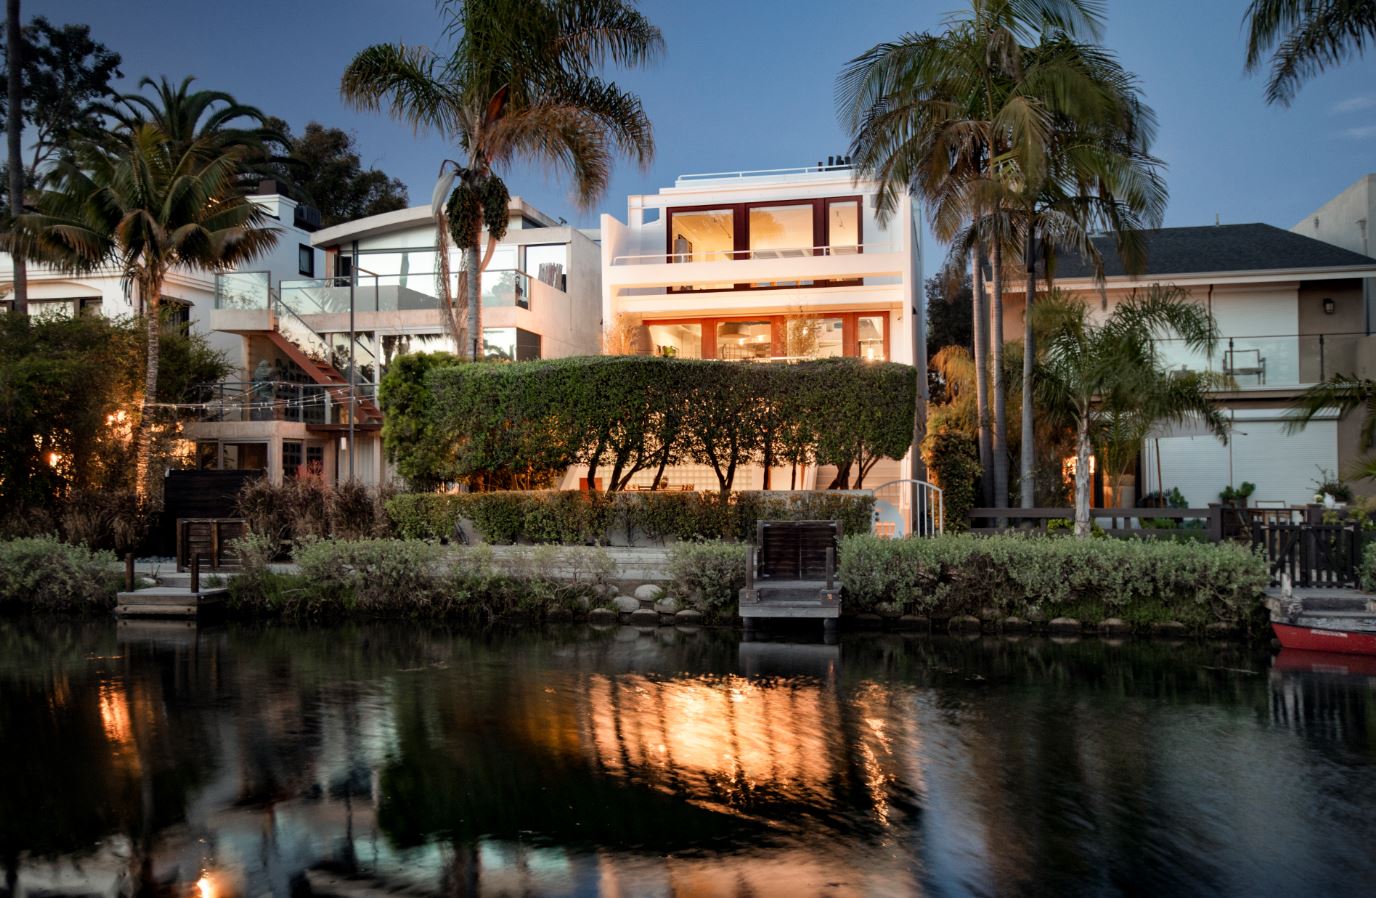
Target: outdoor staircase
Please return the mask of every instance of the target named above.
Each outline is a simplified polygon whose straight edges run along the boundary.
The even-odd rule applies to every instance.
[[[336,388],[329,390],[332,401],[338,404],[348,404],[350,393],[348,379],[332,365],[308,354],[279,330],[273,329],[262,334],[310,377],[316,384]],[[374,430],[382,425],[383,414],[371,396],[358,396],[355,400],[357,415],[355,426]],[[322,425],[326,427],[333,427],[341,425]]]

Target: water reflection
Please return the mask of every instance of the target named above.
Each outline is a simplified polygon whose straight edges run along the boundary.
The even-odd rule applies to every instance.
[[[933,894],[1359,894],[1376,870],[1368,848],[1376,834],[1376,675],[1320,658],[1268,657],[1235,647],[864,636],[833,645],[738,641],[733,633],[557,630],[526,634],[383,627],[318,631],[125,627],[58,622],[0,622],[0,854],[7,896],[107,895],[194,898],[381,894],[759,896]]]

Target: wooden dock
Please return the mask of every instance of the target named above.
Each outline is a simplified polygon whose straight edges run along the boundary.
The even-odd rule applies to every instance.
[[[835,548],[842,534],[839,521],[768,522],[762,521],[757,524],[756,542],[747,549],[746,586],[740,591],[738,611],[747,631],[753,630],[757,621],[763,619],[821,619],[828,633],[834,631],[840,616],[840,585],[835,578]]]
[[[140,617],[163,618],[201,618],[221,609],[229,591],[223,587],[204,588],[194,591],[188,586],[155,586],[135,590],[118,592],[115,616],[122,618]]]

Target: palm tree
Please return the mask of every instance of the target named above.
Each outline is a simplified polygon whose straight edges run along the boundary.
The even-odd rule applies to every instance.
[[[596,74],[605,63],[634,67],[650,62],[664,49],[661,33],[627,0],[450,0],[444,6],[454,47],[446,58],[419,47],[383,43],[361,51],[348,66],[341,81],[342,97],[360,109],[377,110],[383,108],[418,131],[432,131],[456,143],[466,157],[444,169],[434,204],[439,220],[440,279],[447,325],[461,348],[475,360],[481,358],[481,274],[505,229],[507,188],[493,172],[520,159],[541,161],[567,172],[573,179],[575,197],[582,207],[590,206],[607,188],[613,154],[622,153],[647,166],[655,150],[651,126],[638,97]],[[449,300],[448,236],[462,248],[466,278],[457,292],[458,311],[468,308],[465,329]],[[482,224],[488,229],[488,251],[479,259]],[[444,199],[455,179],[459,185]]]
[[[180,267],[219,271],[253,260],[276,244],[277,232],[261,209],[247,199],[234,183],[251,151],[243,146],[215,150],[206,137],[182,146],[153,124],[141,122],[100,139],[77,141],[71,158],[58,162],[37,199],[35,212],[21,215],[6,243],[10,251],[69,273],[85,273],[114,265],[139,297],[147,325],[146,374],[136,439],[135,489],[142,500],[151,494],[152,421],[159,362],[159,308],[162,286],[170,270]]]
[[[1162,338],[1177,338],[1190,350],[1211,353],[1219,337],[1213,316],[1203,307],[1188,301],[1180,289],[1155,285],[1120,302],[1105,320],[1096,323],[1087,304],[1052,291],[1036,310],[1037,325],[1043,335],[1041,360],[1035,369],[1034,386],[1042,407],[1074,430],[1077,450],[1075,469],[1075,534],[1081,538],[1089,536],[1090,460],[1092,446],[1109,435],[1109,426],[1131,411],[1147,427],[1164,421],[1177,422],[1199,415],[1221,440],[1226,440],[1226,421],[1213,407],[1205,377],[1178,378],[1162,363],[1156,344]]]
[[[1267,102],[1289,105],[1297,93],[1303,81],[1354,56],[1362,56],[1368,41],[1376,40],[1376,0],[1252,0],[1245,15],[1248,38],[1246,70],[1253,73],[1262,67],[1264,57],[1273,50],[1266,94]]]
[[[1098,34],[1102,4],[1088,0],[971,0],[970,11],[949,21],[943,33],[907,35],[897,41],[879,45],[853,60],[838,78],[838,101],[853,137],[852,150],[859,174],[879,180],[879,214],[891,213],[900,195],[913,190],[924,196],[936,238],[950,242],[964,231],[969,241],[986,246],[990,261],[991,299],[988,322],[993,412],[991,444],[995,506],[1007,506],[1008,472],[1005,383],[1002,371],[1004,256],[1017,228],[1005,199],[1012,176],[1040,183],[1054,118],[1073,114],[1084,85],[1065,68],[1028,66],[1026,41],[1037,35]],[[960,247],[957,257],[966,258],[967,247]]]
[[[109,133],[119,140],[120,128],[128,132],[144,122],[156,126],[175,146],[173,151],[179,153],[194,149],[208,158],[237,147],[242,156],[232,180],[238,185],[250,191],[262,177],[280,178],[290,162],[282,156],[290,147],[289,137],[256,107],[240,103],[229,93],[213,90],[192,90],[194,78],[188,77],[175,84],[164,77],[158,80],[146,77],[138,83],[138,88],[151,94],[134,93],[118,95],[112,102],[96,104],[96,112],[114,121],[117,127]],[[102,135],[92,134],[91,139],[99,139]]]
[[[1338,374],[1308,389],[1296,401],[1296,407],[1287,420],[1286,429],[1289,434],[1301,431],[1318,415],[1336,410],[1341,418],[1358,407],[1365,411],[1359,436],[1359,450],[1366,453],[1376,445],[1376,380],[1345,374]],[[1345,476],[1356,478],[1376,478],[1376,456],[1368,456],[1359,460]]]
[[[23,212],[25,180],[22,162],[22,135],[23,115],[22,102],[23,76],[22,50],[23,46],[20,7],[20,0],[7,0],[6,46],[7,80],[7,189],[9,201],[9,215],[12,219]],[[13,261],[13,312],[23,315],[28,314],[27,271],[23,258],[15,257]]]
[[[1102,278],[1102,256],[1090,235],[1099,230],[1112,234],[1126,271],[1137,273],[1146,266],[1142,231],[1161,225],[1168,193],[1159,171],[1161,163],[1148,152],[1155,130],[1155,114],[1141,99],[1136,80],[1105,51],[1058,36],[1039,45],[1032,66],[1066,70],[1056,79],[1080,81],[1075,110],[1059,110],[1053,122],[1041,178],[1013,179],[1010,201],[1022,230],[1021,254],[1026,274],[1024,318],[1023,397],[1020,466],[1020,506],[1027,509],[1036,506],[1035,425],[1031,384],[1036,352],[1033,311],[1037,292],[1037,266],[1040,261],[1051,275],[1058,252],[1072,252],[1089,261],[1098,278]]]

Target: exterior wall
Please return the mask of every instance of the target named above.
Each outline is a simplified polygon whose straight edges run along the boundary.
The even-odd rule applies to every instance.
[[[1290,228],[1293,232],[1318,239],[1370,257],[1376,248],[1376,242],[1370,230],[1376,226],[1376,174],[1366,174]],[[1376,279],[1366,279],[1363,288],[1363,303],[1365,308],[1361,330],[1370,334],[1376,325]]]

